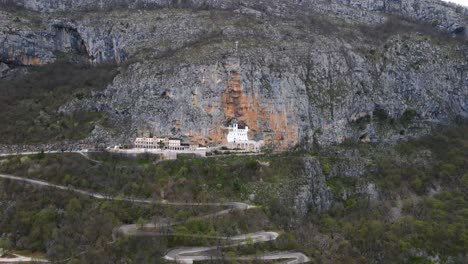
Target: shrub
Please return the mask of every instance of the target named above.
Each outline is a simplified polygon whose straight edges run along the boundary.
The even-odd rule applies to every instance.
[[[348,198],[350,199],[345,200],[344,204],[346,209],[351,210],[357,208],[359,205],[357,199],[353,198]]]
[[[326,175],[330,175],[331,172],[336,162],[336,158],[331,156],[320,156],[319,159],[322,169],[323,173]]]
[[[364,130],[370,122],[371,121],[371,117],[369,115],[365,115],[367,116],[361,117],[358,119],[353,123],[356,128],[360,130]]]
[[[402,115],[400,119],[401,123],[405,125],[407,125],[411,123],[417,115],[417,114],[416,110],[410,108],[406,110],[405,111]]]
[[[376,108],[373,113],[373,116],[377,118],[379,121],[383,121],[387,120],[388,116],[389,118],[388,112],[384,109],[380,108]]]
[[[330,188],[332,193],[335,198],[337,198],[341,196],[343,191],[343,183],[342,183],[340,178],[338,177],[334,177],[327,180],[327,186]]]
[[[421,190],[421,189],[423,185],[422,181],[418,177],[414,177],[416,178],[412,179],[410,183],[413,188],[417,191]]]
[[[255,159],[251,159],[249,160],[248,160],[246,164],[246,168],[250,170],[255,170],[253,171],[257,170],[259,164],[258,163]]]
[[[143,218],[141,218],[141,217],[137,220],[136,225],[138,229],[142,229],[144,226],[146,222]]]
[[[11,247],[11,242],[7,240],[0,239],[0,249],[9,250]]]
[[[40,150],[42,151],[36,155],[35,158],[39,160],[41,160],[45,158],[45,155],[44,150]]]
[[[232,185],[233,187],[234,192],[239,193],[242,191],[243,191],[243,186],[239,178],[237,176],[234,180]]]

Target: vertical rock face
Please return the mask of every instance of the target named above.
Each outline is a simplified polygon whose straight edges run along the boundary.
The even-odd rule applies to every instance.
[[[54,56],[52,50],[54,49],[43,39],[33,35],[22,35],[22,31],[21,35],[11,36],[11,35],[0,40],[0,61],[10,64],[23,65],[27,66],[32,65],[36,66],[45,64],[54,60]],[[45,44],[41,47],[36,46],[39,41]],[[0,32],[0,38],[2,35]]]
[[[67,0],[0,0],[0,5],[5,7],[18,6],[31,10],[42,12],[67,11],[100,11],[130,9],[154,9],[170,7],[177,7],[201,9],[232,10],[241,13],[253,13],[259,16],[274,16],[285,19],[294,19],[298,17],[310,17],[311,12],[317,15],[332,16],[350,23],[360,23],[370,25],[382,24],[388,19],[383,13],[393,14],[398,16],[423,22],[434,26],[453,35],[468,37],[468,13],[467,9],[453,6],[438,0],[428,0],[424,1],[414,0],[403,1],[387,0],[368,0],[364,1],[342,0],[325,1],[319,0],[288,1],[286,5],[284,0],[248,0],[240,2],[232,0],[221,1],[215,0]],[[78,25],[64,21],[59,21],[51,26],[51,31],[34,32],[30,31],[15,32],[11,24],[3,34],[7,36],[2,41],[3,50],[1,54],[3,61],[24,65],[38,65],[51,62],[55,59],[52,53],[68,48],[83,53],[85,48],[91,61],[95,63],[123,62],[127,59],[130,46],[139,39],[145,37],[140,35],[135,39],[128,39],[128,30],[135,30],[135,23],[110,26],[110,21],[101,21],[98,25],[87,23],[93,21],[83,21]],[[58,34],[55,39],[66,36],[76,40],[67,44],[78,41],[77,45],[83,45],[86,47],[61,47],[59,43],[67,40],[61,39],[55,49],[49,45],[51,34]],[[66,31],[58,30],[60,27]]]
[[[140,130],[151,130],[155,133],[183,137],[204,144],[217,144],[226,141],[226,126],[234,119],[251,128],[250,138],[265,140],[267,144],[281,150],[297,146],[307,148],[315,144],[334,144],[349,139],[368,142],[393,141],[425,131],[435,124],[449,122],[458,117],[467,118],[468,111],[467,49],[463,42],[452,40],[446,35],[436,37],[437,26],[465,25],[465,11],[434,1],[320,1],[316,0],[292,1],[277,0],[239,1],[155,1],[21,0],[16,3],[31,9],[50,13],[23,12],[39,19],[17,18],[13,12],[0,12],[0,23],[6,28],[0,32],[0,58],[2,62],[23,65],[38,65],[55,61],[59,52],[81,55],[93,63],[129,63],[121,66],[120,73],[105,91],[66,103],[60,110],[65,113],[77,110],[101,111],[108,113],[112,120],[120,125],[106,143],[129,143]],[[392,27],[385,23],[388,16],[381,12],[400,13],[407,18],[428,22],[432,19],[440,20],[428,31],[417,31],[408,20]],[[155,8],[150,10],[135,10],[143,5]],[[411,114],[410,123],[404,113]],[[69,13],[53,12],[66,9]],[[464,31],[455,26],[460,34]],[[8,1],[0,0],[4,6]]]
[[[294,95],[289,99],[280,95],[288,93],[288,86],[279,87],[277,92],[271,91],[266,94],[262,91],[261,82],[255,77],[262,74],[260,69],[252,65],[242,65],[238,59],[230,58],[223,62],[209,65],[193,65],[175,69],[148,64],[131,66],[127,73],[117,77],[113,85],[102,94],[96,96],[86,107],[100,111],[107,111],[117,118],[132,117],[133,130],[138,130],[147,127],[160,134],[187,137],[202,144],[225,143],[227,133],[226,126],[234,119],[250,128],[252,133],[248,137],[258,139],[265,139],[283,149],[294,146],[299,141],[298,128],[294,106]]]
[[[53,50],[54,50],[53,44],[50,43],[51,34],[44,32],[38,33],[34,23],[31,22],[31,18],[23,17],[20,18],[11,14],[1,11],[0,12],[0,61],[8,64],[25,65],[41,65],[50,62],[54,60]]]
[[[365,158],[357,150],[340,150],[329,154],[328,158],[323,156],[320,161],[314,157],[307,157],[303,158],[302,182],[295,188],[294,208],[299,215],[306,216],[312,209],[321,212],[329,210],[333,204],[341,206],[344,201],[357,198],[371,206],[379,200],[382,191],[377,188],[375,183],[369,182],[364,176],[372,170],[371,162]]]
[[[80,55],[84,57],[92,63],[115,63],[119,64],[126,60],[127,54],[125,50],[125,46],[127,42],[138,41],[136,40],[127,40],[121,29],[109,24],[97,27],[93,24],[96,20],[90,21],[83,21],[78,25],[66,18],[60,17],[46,21],[38,13],[30,13],[31,17],[19,17],[11,13],[0,11],[0,23],[2,26],[0,33],[0,60],[9,64],[22,65],[41,65],[53,62],[56,60],[58,52]],[[125,29],[125,25],[119,25]]]
[[[50,26],[54,36],[55,50],[58,51],[77,54],[85,56],[93,63],[114,63],[121,64],[126,58],[126,54],[120,42],[122,37],[112,31],[112,28],[105,27],[99,28],[101,27],[94,28],[89,25],[78,25],[65,21],[55,21]]]
[[[332,195],[330,190],[326,184],[326,178],[322,171],[320,163],[316,159],[309,157],[304,159],[304,170],[305,184],[301,186],[295,200],[295,208],[300,215],[305,215],[309,212],[312,207],[319,211],[325,211],[329,210],[333,202]]]
[[[81,37],[76,28],[72,27],[74,26],[58,23],[52,25],[52,30],[54,33],[54,39],[55,49],[58,51],[81,54],[84,55],[88,55],[87,49],[84,41]]]
[[[234,119],[248,126],[256,139],[261,139],[265,140],[270,144],[279,143],[283,148],[294,146],[298,141],[298,128],[295,121],[288,125],[287,108],[284,104],[286,102],[271,102],[268,104],[265,99],[259,96],[263,94],[266,98],[273,93],[273,88],[267,79],[260,79],[261,85],[256,87],[251,85],[256,80],[250,80],[242,81],[241,67],[239,59],[232,58],[225,66],[228,76],[227,85],[226,89],[222,94],[222,103],[226,121]],[[292,115],[288,118],[295,120],[296,116]]]
[[[425,130],[433,124],[448,122],[457,115],[467,117],[467,82],[464,55],[457,59],[457,52],[466,52],[456,46],[440,46],[423,36],[404,37],[395,36],[380,46],[366,44],[361,41],[337,44],[338,40],[325,36],[315,36],[315,44],[293,43],[302,49],[281,50],[278,54],[270,52],[282,46],[281,42],[251,50],[243,48],[226,56],[224,50],[212,45],[197,47],[197,52],[210,53],[208,62],[193,58],[194,51],[190,48],[185,48],[169,59],[133,64],[122,72],[106,90],[85,101],[76,101],[64,106],[62,110],[83,109],[108,112],[115,120],[131,120],[121,130],[134,135],[139,131],[147,129],[159,134],[185,137],[203,144],[217,144],[226,141],[225,127],[233,118],[253,129],[250,138],[262,139],[280,151],[298,145],[305,148],[315,143],[326,145],[342,142],[346,139],[358,139],[375,142],[383,140],[393,141]],[[392,124],[398,122],[409,109],[415,109],[417,122],[415,128]],[[112,140],[130,142],[131,138],[125,139],[117,137]],[[384,112],[385,121],[374,114]]]

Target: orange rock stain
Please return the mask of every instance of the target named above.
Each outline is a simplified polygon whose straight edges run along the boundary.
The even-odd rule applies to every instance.
[[[254,133],[262,133],[267,144],[274,145],[280,149],[285,149],[294,146],[298,141],[298,127],[296,123],[288,124],[288,118],[287,114],[291,113],[295,119],[294,113],[289,107],[283,106],[281,110],[276,110],[274,104],[264,104],[260,103],[258,93],[254,92],[249,94],[245,92],[242,87],[241,76],[240,72],[232,71],[226,84],[226,88],[221,97],[223,110],[226,120],[235,119],[239,122],[249,126],[251,133],[248,138],[253,138]],[[220,139],[225,141],[226,133],[221,133],[215,128],[212,133],[208,136],[214,139]]]
[[[229,121],[234,119],[250,127],[249,138],[253,139],[254,135],[262,137],[266,144],[273,146],[278,150],[285,150],[298,144],[298,127],[297,123],[288,120],[296,120],[296,114],[293,105],[275,104],[267,99],[262,102],[258,93],[253,88],[246,92],[242,85],[242,76],[240,72],[229,65],[225,65],[228,71],[228,77],[225,81],[226,87],[221,95],[221,99],[205,100],[201,105],[198,98],[192,98],[193,105],[200,107],[209,115],[218,114],[220,110],[225,117],[221,120],[217,119],[207,128],[202,128],[199,130],[191,130],[185,134],[191,141],[204,145],[227,143],[227,130],[225,126],[229,123]],[[218,84],[219,79],[215,79]]]
[[[44,64],[40,58],[35,56],[22,55],[21,57],[21,61],[22,65],[35,66],[43,65]]]

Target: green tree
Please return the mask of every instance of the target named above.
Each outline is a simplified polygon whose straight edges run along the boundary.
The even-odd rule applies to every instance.
[[[137,220],[136,225],[138,229],[142,229],[144,226],[146,222],[143,218],[141,218],[141,217]]]
[[[47,242],[50,238],[54,229],[57,225],[56,222],[57,218],[57,214],[55,210],[51,208],[43,209],[34,215],[30,234],[29,236],[33,250],[41,250],[41,251],[45,250]]]

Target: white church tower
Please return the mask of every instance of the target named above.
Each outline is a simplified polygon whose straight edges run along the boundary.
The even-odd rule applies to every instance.
[[[239,129],[237,123],[236,123],[231,127],[230,125],[229,129],[228,127],[229,131],[227,138],[228,143],[232,143],[247,142],[249,141],[248,137],[248,133],[249,129],[247,125],[245,128],[246,129]]]

